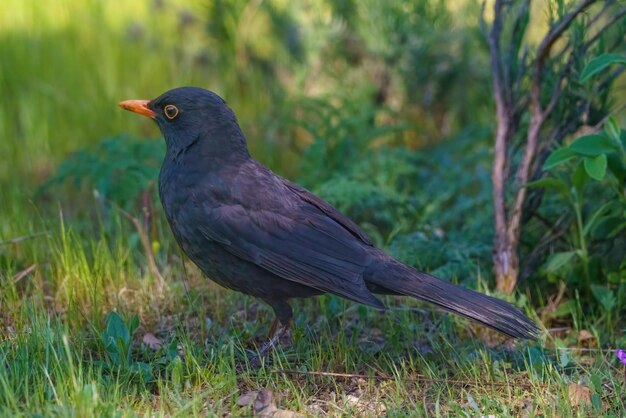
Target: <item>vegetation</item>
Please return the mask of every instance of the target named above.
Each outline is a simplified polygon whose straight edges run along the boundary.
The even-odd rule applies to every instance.
[[[307,415],[621,416],[626,408],[625,368],[614,351],[626,347],[626,220],[626,140],[623,105],[626,10],[620,1],[489,2],[483,9],[477,0],[374,1],[312,0],[306,2],[225,0],[175,2],[171,0],[87,2],[72,0],[4,0],[0,8],[0,189],[0,416],[141,416],[270,415],[278,407]],[[181,84],[207,87],[225,97],[240,119],[254,157],[322,196],[356,220],[381,246],[406,263],[517,304],[542,325],[544,332],[538,343],[508,341],[480,327],[405,298],[386,297],[390,311],[382,313],[329,296],[294,302],[296,320],[292,346],[280,348],[257,370],[248,366],[246,352],[263,342],[272,318],[271,310],[255,300],[223,289],[207,280],[179,251],[165,222],[154,185],[164,148],[156,127],[117,109],[116,102],[132,98],[150,98]],[[520,169],[534,112],[526,100],[532,90],[536,54],[547,34],[582,4],[585,8],[546,52],[539,104],[550,107],[553,90],[563,89],[540,130],[539,143],[524,181],[518,183],[510,173]],[[524,195],[517,253],[520,260],[515,290],[497,285],[494,262],[495,210],[509,210],[522,189]],[[504,105],[515,105],[505,156],[503,206],[494,205],[492,179],[498,123],[492,67],[495,40],[501,52],[503,81],[516,79]],[[517,12],[508,14],[501,34],[490,38],[502,4]]]

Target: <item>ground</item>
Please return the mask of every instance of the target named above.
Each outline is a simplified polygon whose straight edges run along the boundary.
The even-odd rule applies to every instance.
[[[258,301],[225,289],[203,278],[189,262],[164,272],[166,280],[162,288],[147,274],[128,276],[129,251],[119,246],[117,255],[106,250],[100,241],[93,244],[99,256],[81,254],[81,245],[72,233],[60,231],[62,237],[33,237],[24,241],[47,240],[54,257],[3,281],[3,325],[0,409],[2,415],[103,416],[161,416],[252,415],[256,392],[264,388],[273,392],[271,406],[305,415],[350,416],[479,416],[556,416],[619,415],[624,409],[624,369],[616,366],[615,353],[593,349],[595,338],[582,324],[578,330],[567,327],[544,330],[539,342],[515,341],[407,298],[385,297],[389,310],[382,312],[329,296],[294,301],[295,319],[291,345],[277,348],[258,369],[250,368],[246,356],[262,343],[273,319],[271,309]],[[58,283],[49,283],[46,273],[55,271]]]

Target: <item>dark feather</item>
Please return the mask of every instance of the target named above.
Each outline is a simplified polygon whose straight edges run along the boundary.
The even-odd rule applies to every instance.
[[[371,260],[369,252],[355,241],[353,236],[329,218],[313,211],[295,212],[293,216],[268,211],[247,209],[239,205],[213,207],[203,211],[204,219],[198,226],[207,238],[221,243],[227,251],[245,260],[256,264],[283,278],[320,290],[337,294],[352,300],[379,308],[384,308],[381,302],[370,293],[363,279],[363,273]]]

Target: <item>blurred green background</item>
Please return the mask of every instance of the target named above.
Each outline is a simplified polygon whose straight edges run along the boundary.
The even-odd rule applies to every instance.
[[[300,117],[296,108],[302,98],[317,98],[331,104],[360,101],[368,108],[388,108],[394,113],[378,123],[407,122],[411,129],[401,138],[410,148],[438,142],[490,117],[488,59],[477,27],[479,9],[474,1],[395,3],[332,1],[289,2],[203,1],[54,1],[46,2],[8,0],[3,3],[0,18],[1,43],[2,135],[7,139],[0,150],[12,163],[2,165],[2,182],[18,173],[38,176],[39,180],[51,172],[70,151],[95,143],[104,137],[126,132],[139,136],[156,136],[154,127],[128,117],[115,107],[116,102],[129,97],[151,98],[174,86],[193,85],[209,88],[226,98],[239,116],[258,158],[276,160],[277,166],[296,173],[298,152],[312,141],[311,133],[293,131],[287,119]]]

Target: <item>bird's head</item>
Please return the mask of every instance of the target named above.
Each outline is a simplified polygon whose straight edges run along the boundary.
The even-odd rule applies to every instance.
[[[213,92],[204,89],[193,87],[182,87],[167,91],[153,100],[129,100],[118,103],[121,108],[149,117],[156,121],[166,141],[168,153],[176,156],[193,148],[193,152],[216,158],[239,158],[249,156],[245,139],[234,114],[223,99]]]

